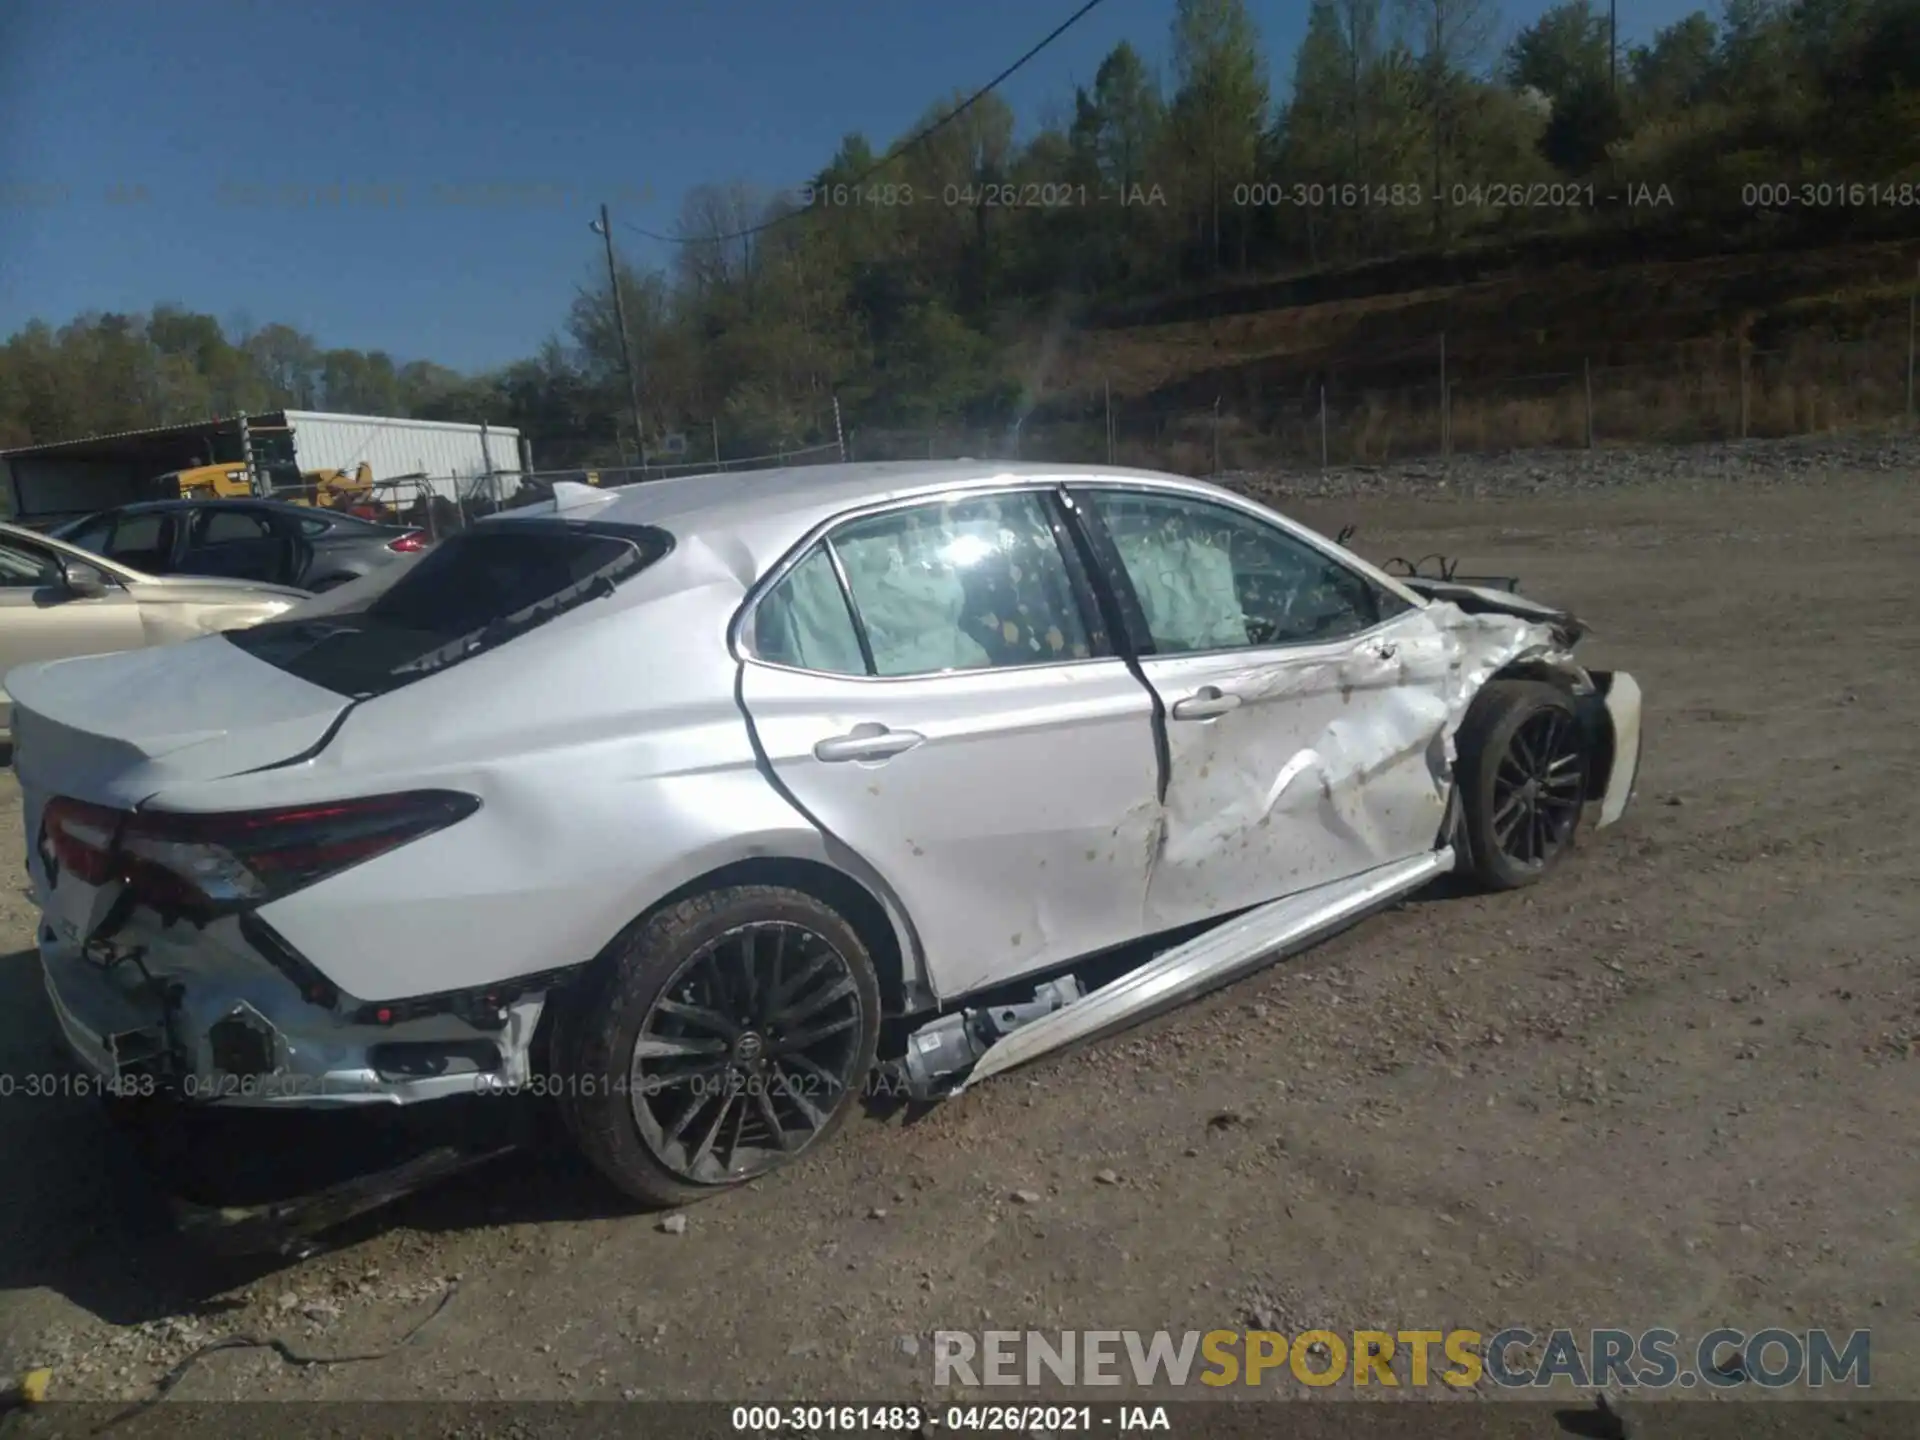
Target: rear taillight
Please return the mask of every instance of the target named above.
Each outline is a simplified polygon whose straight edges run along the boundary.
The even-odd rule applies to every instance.
[[[401,536],[388,544],[387,548],[393,551],[404,553],[415,553],[427,549],[431,538],[426,532],[416,530]]]
[[[480,807],[477,798],[453,792],[423,791],[250,812],[203,814],[113,811],[59,798],[48,805],[44,830],[46,852],[89,884],[124,881],[133,899],[165,915],[177,914],[201,921],[262,905],[461,820]]]
[[[129,813],[57,796],[45,808],[39,844],[40,856],[50,878],[60,869],[68,870],[85,883],[98,886],[115,877],[112,852],[121,826]]]

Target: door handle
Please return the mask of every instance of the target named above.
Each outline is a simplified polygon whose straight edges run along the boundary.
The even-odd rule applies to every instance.
[[[817,742],[813,749],[817,760],[830,763],[837,762],[883,760],[911,749],[923,743],[925,735],[909,730],[892,730],[875,722],[858,725],[849,733]]]
[[[1222,692],[1218,687],[1209,685],[1203,687],[1193,695],[1175,703],[1171,710],[1172,717],[1177,720],[1206,719],[1217,717],[1239,707],[1242,702],[1239,695]]]
[[[1370,657],[1382,660],[1390,660],[1397,654],[1398,644],[1392,641],[1377,641],[1366,644],[1361,647],[1362,652]]]

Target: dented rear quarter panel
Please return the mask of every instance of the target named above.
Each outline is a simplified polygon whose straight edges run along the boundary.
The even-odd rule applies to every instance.
[[[839,852],[762,777],[735,693],[735,667],[724,634],[745,590],[735,567],[710,549],[689,543],[625,586],[608,608],[584,607],[508,645],[353,709],[325,748],[298,763],[164,790],[152,798],[158,808],[191,811],[246,809],[412,789],[443,788],[479,796],[482,809],[462,822],[263,907],[261,917],[298,951],[325,958],[329,978],[362,1000],[392,999],[476,986],[589,961],[630,922],[675,889],[719,867],[754,857],[815,860],[858,875],[858,859]]]

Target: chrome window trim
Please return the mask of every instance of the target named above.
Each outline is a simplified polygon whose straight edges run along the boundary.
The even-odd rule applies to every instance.
[[[1143,495],[1178,498],[1233,511],[1251,521],[1268,525],[1367,583],[1376,583],[1372,567],[1357,568],[1353,561],[1364,563],[1265,507],[1232,503],[1232,492],[1135,482],[1110,484],[1093,480],[1068,485],[1069,492],[1129,491]],[[1384,572],[1377,572],[1386,585],[1374,585],[1408,604],[1408,608],[1359,631],[1333,638],[1300,640],[1266,645],[1145,653],[1138,657],[1142,666],[1157,661],[1178,661],[1237,656],[1273,655],[1292,659],[1301,651],[1337,649],[1360,643],[1404,619],[1408,613],[1425,609],[1429,602],[1400,585]],[[1104,520],[1089,506],[1090,518],[1104,526]]]
[[[941,490],[878,501],[841,511],[812,527],[750,590],[729,627],[729,649],[737,662],[789,673],[840,680],[895,684],[956,677],[975,677],[992,674],[1022,674],[1099,664],[1125,664],[1119,655],[1093,656],[1023,665],[996,665],[938,670],[898,676],[856,675],[791,666],[764,659],[752,647],[752,625],[758,605],[819,545],[826,547],[866,655],[865,627],[830,535],[846,524],[896,512],[1008,495],[1033,495],[1041,500],[1061,487],[1061,477],[1034,477],[990,485],[964,484]],[[1094,596],[1082,594],[1063,555],[1059,561],[1076,605],[1093,602]],[[1049,524],[1048,533],[1058,546]]]

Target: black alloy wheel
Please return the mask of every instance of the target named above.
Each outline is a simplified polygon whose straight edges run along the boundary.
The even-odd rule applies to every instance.
[[[675,1175],[699,1185],[730,1184],[763,1174],[801,1151],[819,1135],[842,1098],[857,1086],[863,1001],[849,961],[825,938],[791,921],[742,924],[709,942],[682,964],[644,1018],[633,1048],[628,1089],[635,1123],[656,1160]]]
[[[1544,707],[1530,713],[1514,731],[1495,770],[1491,824],[1499,851],[1518,866],[1545,868],[1572,839],[1583,799],[1584,766],[1574,718],[1555,707]]]
[[[1574,845],[1587,795],[1589,761],[1587,739],[1571,698],[1557,686],[1540,680],[1495,680],[1482,689],[1456,739],[1462,805],[1461,834],[1468,866],[1480,882],[1493,889],[1515,889],[1537,882],[1551,872]]]
[[[555,1005],[551,1046],[561,1118],[586,1157],[629,1197],[655,1205],[681,1205],[753,1180],[822,1145],[853,1110],[876,1058],[882,1010],[879,979],[863,935],[817,896],[785,886],[749,884],[696,893],[643,917],[626,930]]]

